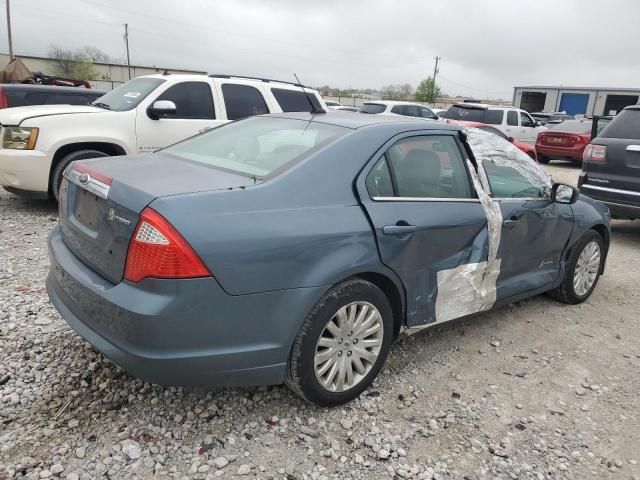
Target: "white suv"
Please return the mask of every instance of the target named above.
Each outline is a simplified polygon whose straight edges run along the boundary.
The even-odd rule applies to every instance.
[[[13,108],[0,110],[0,185],[10,192],[37,197],[57,196],[62,174],[67,165],[75,160],[106,156],[131,154],[156,150],[232,120],[265,113],[326,110],[326,106],[318,91],[295,84],[273,80],[223,75],[150,75],[136,78],[107,93],[88,106],[50,105]]]
[[[444,115],[445,121],[450,120],[476,122],[492,125],[502,131],[507,137],[511,137],[518,141],[535,145],[537,134],[548,129],[542,126],[540,122],[535,121],[528,112],[517,108],[473,103],[459,103],[450,107]]]
[[[375,101],[371,102],[365,102],[360,108],[360,113],[371,114],[398,115],[424,118],[434,120],[438,120],[439,118],[431,109],[423,105],[416,103],[401,101]]]

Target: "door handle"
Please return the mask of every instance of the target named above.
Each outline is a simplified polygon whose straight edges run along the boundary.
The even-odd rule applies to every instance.
[[[629,145],[626,147],[626,151],[635,152],[640,152],[640,145]]]
[[[417,231],[417,227],[413,225],[404,225],[392,225],[384,226],[382,230],[384,235],[399,235],[397,236],[407,235],[413,233]]]
[[[503,221],[503,226],[509,229],[511,229],[517,226],[521,223],[520,218],[514,217],[512,217],[508,219]]]

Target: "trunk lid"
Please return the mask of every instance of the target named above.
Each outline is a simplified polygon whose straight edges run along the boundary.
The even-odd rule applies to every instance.
[[[119,283],[123,277],[129,243],[143,209],[157,197],[248,186],[254,183],[251,179],[159,153],[150,153],[128,157],[110,157],[73,163],[66,171],[60,194],[60,221],[63,239],[72,252],[93,270],[114,284]]]

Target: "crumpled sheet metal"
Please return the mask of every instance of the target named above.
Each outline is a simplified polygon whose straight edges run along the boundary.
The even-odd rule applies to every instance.
[[[476,172],[472,164],[467,160],[469,171],[480,202],[487,217],[488,241],[489,245],[487,261],[459,265],[452,269],[437,271],[438,293],[436,299],[436,321],[439,323],[490,309],[496,302],[496,285],[500,270],[501,261],[497,257],[498,249],[500,244],[502,228],[502,216],[499,203],[491,198],[482,184],[481,177],[486,181],[486,175],[483,168],[479,166],[480,177]]]
[[[544,170],[538,167],[534,160],[511,143],[507,141],[495,134],[474,128],[466,128],[465,133],[467,137],[467,141],[471,148],[479,164],[479,170],[483,170],[482,163],[486,161],[490,161],[499,166],[507,166],[516,170],[534,185],[542,189],[552,187],[553,181],[550,175]],[[486,186],[486,192],[491,192],[488,183]]]

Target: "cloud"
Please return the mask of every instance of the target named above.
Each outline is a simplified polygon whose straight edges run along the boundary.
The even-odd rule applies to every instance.
[[[260,0],[185,0],[181,2],[141,0],[134,2],[122,0],[70,0],[53,5],[43,0],[30,0],[29,5],[13,2],[14,47],[18,53],[44,53],[52,43],[71,48],[92,44],[119,58],[124,58],[123,23],[129,23],[132,62],[136,64],[198,69],[216,73],[231,73],[290,79],[295,71],[306,84],[366,88],[407,82],[414,85],[433,72],[433,56],[442,56],[440,84],[446,93],[485,97],[510,97],[514,85],[549,84],[636,87],[640,76],[640,66],[637,61],[637,47],[640,43],[640,31],[635,24],[640,15],[640,3],[635,0],[610,0],[597,6],[581,0],[403,0],[338,1]],[[8,49],[4,35],[0,40],[0,50]]]

